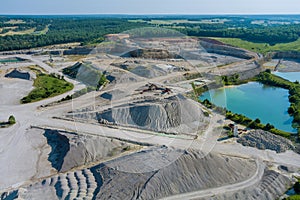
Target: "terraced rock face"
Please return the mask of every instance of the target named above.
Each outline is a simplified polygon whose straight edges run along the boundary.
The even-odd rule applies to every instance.
[[[93,199],[95,193],[99,184],[101,184],[101,179],[94,176],[92,171],[88,169],[84,169],[86,170],[82,170],[54,176],[50,178],[44,179],[42,182],[34,184],[28,187],[29,188],[20,189],[7,194],[2,194],[3,198],[0,199],[6,200],[11,199],[41,199],[45,200],[72,199]]]
[[[88,169],[73,171],[57,175],[17,191],[20,198],[27,199],[56,199],[120,199],[124,200],[129,199],[156,199],[172,195],[231,184],[245,180],[252,176],[256,170],[256,166],[255,162],[243,159],[219,156],[221,155],[210,154],[206,156],[199,152],[193,151],[177,150],[164,147],[151,147],[151,148],[117,159],[96,166]],[[16,193],[12,191],[11,196]]]
[[[48,177],[60,172],[66,172],[76,168],[88,165],[95,162],[100,162],[101,160],[108,159],[123,152],[137,148],[139,148],[139,146],[120,141],[119,140],[93,136],[80,136],[73,133],[55,130],[36,128],[32,128],[27,130],[25,134],[18,134],[17,141],[13,141],[13,148],[7,148],[7,151],[2,151],[2,159],[6,159],[1,169],[1,176],[4,181],[0,181],[0,190],[4,191],[11,187],[16,187],[17,185],[21,185],[29,181],[39,180],[43,177]],[[12,198],[8,198],[6,193],[1,196],[0,192],[0,199],[14,199]],[[43,198],[24,198],[27,199],[45,199]],[[27,195],[35,194],[34,190]],[[13,195],[16,193],[12,192],[8,195]],[[50,190],[46,188],[45,193]]]
[[[138,49],[131,51],[120,56],[122,57],[126,57],[141,58],[161,59],[167,59],[178,58],[182,58],[178,55],[176,55],[164,49]]]

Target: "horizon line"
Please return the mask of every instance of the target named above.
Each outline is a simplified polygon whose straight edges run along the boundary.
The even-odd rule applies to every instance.
[[[300,15],[300,13],[0,13],[0,15],[12,16],[13,15],[19,15],[38,16],[50,16],[61,15],[65,16],[76,15],[135,15],[139,16],[156,15],[171,15],[175,16],[182,15],[191,15],[189,16],[196,15],[200,16],[211,15],[256,15]]]

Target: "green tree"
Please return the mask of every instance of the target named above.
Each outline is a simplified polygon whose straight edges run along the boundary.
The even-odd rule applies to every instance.
[[[100,79],[98,83],[97,89],[98,88],[99,88],[107,82],[106,76],[103,74],[101,74]]]
[[[268,73],[271,74],[271,70],[270,69],[267,69],[264,71]]]
[[[267,123],[264,128],[264,130],[268,130],[267,131],[272,129],[275,128],[274,126],[268,123]]]
[[[260,119],[256,118],[255,120],[255,124],[256,122],[257,124],[261,123]]]
[[[11,116],[9,116],[8,122],[11,126],[12,125],[16,123],[16,120],[14,116],[12,114]]]
[[[300,194],[300,185],[299,181],[295,183],[294,188],[295,192],[298,194]]]

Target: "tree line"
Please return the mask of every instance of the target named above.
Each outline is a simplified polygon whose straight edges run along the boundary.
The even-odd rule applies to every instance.
[[[242,21],[240,18],[222,23],[176,23],[168,25],[162,24],[159,25],[147,23],[148,18],[143,22],[131,22],[124,18],[79,17],[47,16],[49,17],[27,16],[7,17],[0,17],[0,28],[16,26],[14,31],[22,31],[34,28],[36,32],[43,31],[48,25],[49,29],[46,34],[35,34],[13,35],[0,36],[0,51],[25,49],[63,43],[78,42],[85,44],[98,43],[103,41],[106,34],[114,33],[118,33],[137,28],[148,27],[160,27],[167,28],[175,31],[161,31],[160,36],[166,35],[173,36],[178,35],[176,31],[189,36],[206,37],[217,37],[238,38],[253,42],[268,43],[271,45],[278,43],[285,43],[294,41],[298,39],[300,35],[300,24],[261,26],[263,25],[252,24],[250,19]],[[144,36],[146,31],[148,34],[150,30],[144,31],[131,31],[136,36]],[[8,24],[7,21],[12,20],[23,20],[15,24]],[[154,31],[149,36],[158,34]],[[6,33],[9,29],[2,29]]]
[[[47,18],[28,18],[22,19],[27,23],[18,24],[18,30],[24,30],[34,28],[39,31],[49,25],[49,31],[45,34],[35,34],[13,35],[8,35],[0,37],[0,51],[27,49],[36,47],[40,47],[49,45],[73,42],[79,42],[85,44],[103,41],[106,34],[113,33],[119,33],[127,30],[136,28],[142,26],[141,23],[133,23],[129,22],[125,19],[112,19],[76,18],[75,19],[68,17],[64,18],[53,18],[55,19]],[[0,22],[3,26],[4,22]],[[7,24],[4,26],[8,26]]]
[[[272,45],[279,43],[283,43],[292,42],[298,39],[300,35],[300,25],[281,25],[283,26],[269,27],[243,28],[234,28],[210,29],[198,27],[187,27],[183,32],[190,36],[209,37],[217,37],[234,38],[238,38],[252,42],[265,43]],[[181,28],[177,30],[182,31]],[[215,25],[210,25],[213,26]]]

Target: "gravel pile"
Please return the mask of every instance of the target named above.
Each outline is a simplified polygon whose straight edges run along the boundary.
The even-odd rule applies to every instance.
[[[160,146],[144,149],[138,152],[99,164],[91,168],[70,170],[68,173],[60,173],[54,176],[46,178],[40,182],[26,186],[14,191],[0,195],[0,199],[58,199],[90,199],[109,200],[113,199],[118,200],[135,200],[133,199],[146,200],[159,199],[165,197],[178,194],[229,185],[247,180],[255,174],[256,168],[256,164],[252,160],[226,156],[210,153],[206,155],[200,152],[193,150],[181,150],[170,148],[164,146]]]
[[[212,196],[214,197],[201,198],[201,200],[229,200],[227,199],[234,200],[246,199],[249,200],[262,200],[279,199],[279,197],[283,196],[281,195],[287,191],[287,190],[291,185],[291,181],[288,177],[278,173],[272,170],[268,170],[266,169],[262,178],[261,181],[251,186],[244,189],[233,192],[229,192],[218,195]]]
[[[136,102],[129,105],[125,104],[111,108],[95,114],[94,113],[82,114],[77,114],[73,116],[78,119],[91,119],[96,118],[98,122],[107,124],[109,123],[121,126],[166,133],[171,134],[175,134],[196,135],[198,131],[206,127],[207,122],[198,104],[193,101],[188,99],[181,95],[174,95],[174,96],[158,99],[155,96],[148,99],[144,99],[139,102]]]
[[[278,152],[276,153],[281,153],[286,151],[287,150],[294,150],[295,148],[291,141],[287,139],[280,136],[275,135],[269,132],[261,130],[253,130],[248,134],[238,139],[237,142],[238,142],[245,146],[255,147],[263,150],[268,149]]]

